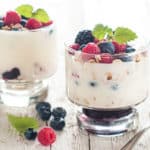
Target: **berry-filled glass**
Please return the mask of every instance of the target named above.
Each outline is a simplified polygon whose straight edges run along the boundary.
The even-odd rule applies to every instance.
[[[143,46],[137,46],[138,39],[136,33],[130,29],[125,27],[118,27],[114,30],[102,24],[97,24],[93,30],[83,30],[78,33],[73,44],[66,46],[66,78],[67,94],[69,99],[74,103],[83,107],[82,114],[81,111],[78,115],[78,120],[80,127],[84,128],[92,132],[105,135],[110,135],[124,132],[132,129],[137,127],[137,113],[134,106],[144,101],[148,96],[148,71],[149,59],[148,54],[147,47]],[[134,127],[129,126],[132,124]],[[129,129],[128,127],[132,127]]]
[[[57,57],[56,38],[55,27],[53,21],[49,17],[46,11],[40,8],[36,10],[30,5],[22,5],[18,7],[17,6],[16,10],[5,12],[7,13],[1,17],[0,22],[0,50],[1,54],[0,59],[0,90],[1,102],[7,105],[22,106],[26,106],[30,104],[36,100],[40,101],[45,99],[47,97],[48,87],[48,78],[53,75],[56,71],[57,67]]]

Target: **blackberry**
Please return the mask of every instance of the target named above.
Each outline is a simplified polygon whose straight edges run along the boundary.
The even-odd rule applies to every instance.
[[[82,50],[86,45],[87,44],[82,44],[79,49]]]
[[[37,136],[37,132],[32,129],[34,128],[30,128],[28,129],[24,132],[24,134],[25,138],[29,140],[35,140],[36,136]]]
[[[57,131],[61,131],[65,126],[65,122],[64,119],[60,118],[62,119],[57,119],[53,118],[50,123],[50,125],[53,129]]]
[[[19,69],[18,68],[14,68],[10,71],[14,73],[12,74],[15,74],[17,77],[21,74]]]
[[[75,39],[75,43],[78,43],[79,45],[86,44],[90,42],[94,42],[94,36],[92,34],[91,30],[83,30],[81,31],[77,34],[77,35]]]
[[[52,114],[54,117],[55,118],[65,118],[66,114],[66,110],[63,108],[61,107],[57,107],[53,109]]]

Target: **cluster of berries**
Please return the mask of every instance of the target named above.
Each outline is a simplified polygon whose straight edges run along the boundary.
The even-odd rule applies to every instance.
[[[39,142],[43,145],[46,146],[50,145],[55,142],[56,138],[56,135],[54,130],[59,131],[63,130],[63,129],[65,126],[65,122],[64,118],[66,117],[66,110],[64,108],[60,107],[53,108],[52,112],[51,109],[51,105],[47,102],[38,102],[36,106],[36,110],[41,120],[45,121],[49,121],[50,119],[50,126],[52,127],[45,127],[41,129],[38,133],[32,128],[27,129],[24,134],[25,138],[29,140],[35,140],[37,136]]]
[[[113,55],[115,54],[126,53],[130,53],[135,51],[136,50],[132,47],[126,44],[121,44],[113,40],[105,40],[107,39],[101,40],[97,40],[93,35],[91,30],[83,30],[78,33],[75,39],[75,43],[71,45],[70,44],[70,49],[71,48],[77,51],[79,50],[82,51],[82,56],[83,60],[88,61],[86,60],[93,59],[91,58],[95,55],[100,54],[101,57],[100,62],[101,63],[112,63],[113,59]],[[127,61],[127,59],[122,59],[123,62],[123,60]],[[93,56],[92,55],[90,54],[93,54]]]
[[[22,28],[31,29],[37,29],[42,27],[47,26],[53,23],[51,20],[46,23],[43,23],[34,18],[26,18],[22,16],[18,13],[15,11],[8,11],[4,17],[1,17],[0,22],[0,29],[13,30],[17,31],[18,30],[22,30]],[[14,27],[12,26],[17,25],[19,26]]]

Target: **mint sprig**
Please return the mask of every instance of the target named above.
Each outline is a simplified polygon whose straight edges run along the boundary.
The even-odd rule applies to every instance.
[[[29,19],[30,18],[34,18],[43,23],[47,23],[50,19],[49,16],[45,10],[40,8],[35,11],[34,11],[32,6],[27,4],[24,4],[16,8],[16,11],[22,16]]]
[[[20,133],[21,134],[22,134],[29,128],[37,129],[39,126],[38,122],[35,118],[29,117],[21,117],[10,114],[8,114],[8,120],[12,126],[12,127],[16,129],[16,131]]]
[[[45,23],[49,21],[50,19],[47,13],[44,9],[37,9],[36,12],[35,11],[32,15],[32,18],[34,18],[41,22]]]
[[[94,28],[92,32],[93,36],[97,39],[101,40],[105,38],[106,34],[108,36],[112,36],[113,34],[113,30],[107,26],[105,26],[102,24],[97,24]]]
[[[122,27],[119,27],[115,30],[114,35],[114,39],[119,43],[125,43],[133,40],[137,38],[137,36],[135,32],[134,32],[130,29]]]
[[[101,40],[105,38],[107,38],[109,40],[114,40],[118,42],[119,43],[126,43],[133,40],[137,38],[137,37],[136,33],[131,30],[131,29],[123,27],[120,27],[116,28],[113,32],[112,28],[111,28],[107,26],[105,26],[101,24],[97,24],[94,28],[92,32],[93,35],[96,39]]]
[[[16,11],[22,16],[26,18],[31,18],[32,17],[33,7],[31,5],[25,4],[23,5],[22,5],[16,8]]]

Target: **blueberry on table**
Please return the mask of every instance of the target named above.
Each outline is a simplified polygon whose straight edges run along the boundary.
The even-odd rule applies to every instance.
[[[39,102],[36,104],[36,108],[37,112],[40,112],[46,109],[46,110],[50,110],[51,108],[51,107],[50,103],[46,102]]]
[[[52,114],[54,117],[55,118],[65,118],[65,117],[67,113],[65,109],[61,107],[57,107],[52,110]]]
[[[59,131],[63,130],[64,126],[65,128],[65,123],[64,119],[60,118],[62,119],[59,119],[55,118],[57,119],[53,118],[50,122],[50,125],[54,130]]]
[[[112,42],[105,42],[101,43],[98,45],[101,50],[101,53],[107,53],[114,54],[115,52],[115,48]]]
[[[35,140],[36,136],[37,136],[37,132],[32,129],[34,128],[30,128],[28,129],[24,132],[25,139],[26,138],[28,140]]]
[[[40,119],[44,121],[48,121],[49,120],[51,116],[51,112],[50,109],[43,109],[45,110],[41,110],[39,113]]]

